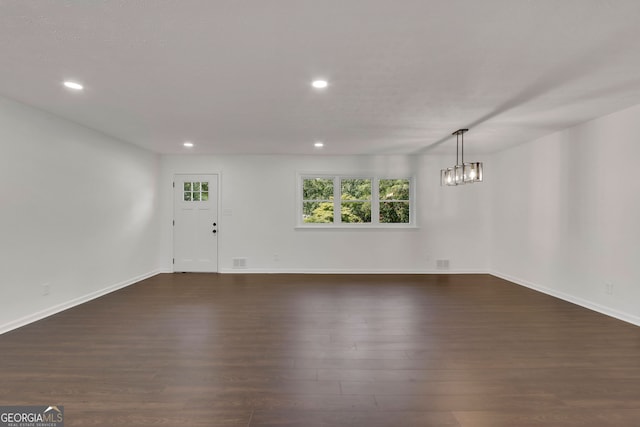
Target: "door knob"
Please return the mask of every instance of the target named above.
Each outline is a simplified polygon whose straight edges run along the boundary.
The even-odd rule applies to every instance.
[[[217,224],[215,222],[211,225],[216,226]]]
[[[217,234],[217,230],[215,229],[211,232],[215,234],[216,232]]]

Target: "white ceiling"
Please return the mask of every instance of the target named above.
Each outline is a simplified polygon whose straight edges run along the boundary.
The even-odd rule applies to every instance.
[[[80,1],[0,0],[0,94],[160,153],[182,153],[185,139],[195,142],[194,153],[377,154],[451,152],[451,132],[462,127],[471,128],[465,139],[467,152],[493,152],[640,103],[640,0],[608,0],[418,0],[102,0]],[[60,85],[66,78],[83,82],[87,90],[74,94]],[[321,93],[309,87],[312,78],[327,78],[331,86]],[[312,148],[315,140],[326,142],[323,150]]]

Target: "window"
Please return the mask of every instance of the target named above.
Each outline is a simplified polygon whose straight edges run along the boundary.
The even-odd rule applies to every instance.
[[[414,224],[412,210],[412,178],[389,178],[342,176],[300,175],[299,182],[301,187],[299,203],[300,213],[298,217],[299,226],[331,226],[358,227],[367,226],[381,227],[406,226]]]
[[[209,188],[208,182],[184,182],[183,190],[184,192],[183,201],[208,201],[209,192]]]
[[[303,186],[303,223],[333,223],[334,217],[334,209],[333,205],[334,193],[334,180],[330,178],[305,178]]]
[[[381,179],[379,182],[379,219],[380,223],[402,223],[406,224],[410,223],[410,183],[408,179]]]
[[[341,223],[371,223],[371,217],[372,205],[371,201],[372,187],[372,179],[354,179],[340,178],[341,188],[340,203]]]

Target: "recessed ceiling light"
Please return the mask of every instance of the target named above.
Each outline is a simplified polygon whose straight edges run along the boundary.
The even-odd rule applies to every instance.
[[[184,142],[183,145],[185,147],[190,148],[194,147],[194,144],[192,142],[186,141],[188,142]]]
[[[314,143],[314,147],[316,148],[320,148],[324,147],[324,143],[320,141],[318,141]]]
[[[79,84],[79,83],[71,81],[64,81],[64,86],[70,89],[77,90],[82,90],[84,89],[83,85]]]
[[[314,88],[321,89],[325,88],[328,86],[328,82],[325,80],[315,80],[311,83]]]

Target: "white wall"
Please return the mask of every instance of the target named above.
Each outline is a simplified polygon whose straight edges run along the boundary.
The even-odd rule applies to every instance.
[[[45,113],[0,97],[0,297],[0,333],[37,319],[159,271],[157,220],[159,156]],[[50,295],[44,295],[44,283],[50,286]]]
[[[497,275],[640,325],[640,183],[636,163],[640,157],[640,105],[603,117],[494,155],[492,161],[492,172],[497,178],[492,184],[492,271]],[[613,293],[607,293],[605,283],[613,283]]]
[[[440,188],[438,171],[452,160],[426,156],[354,156],[350,157],[310,156],[226,156],[168,155],[162,157],[163,203],[163,241],[165,268],[171,268],[172,248],[172,180],[175,173],[220,173],[219,266],[220,272],[233,272],[233,257],[247,257],[247,272],[436,272],[436,259],[450,259],[450,272],[488,272],[488,245],[489,229],[487,184],[478,184],[455,188]],[[413,174],[416,179],[418,228],[395,230],[296,230],[296,174],[308,172],[327,173]],[[222,215],[226,209],[232,215]]]

